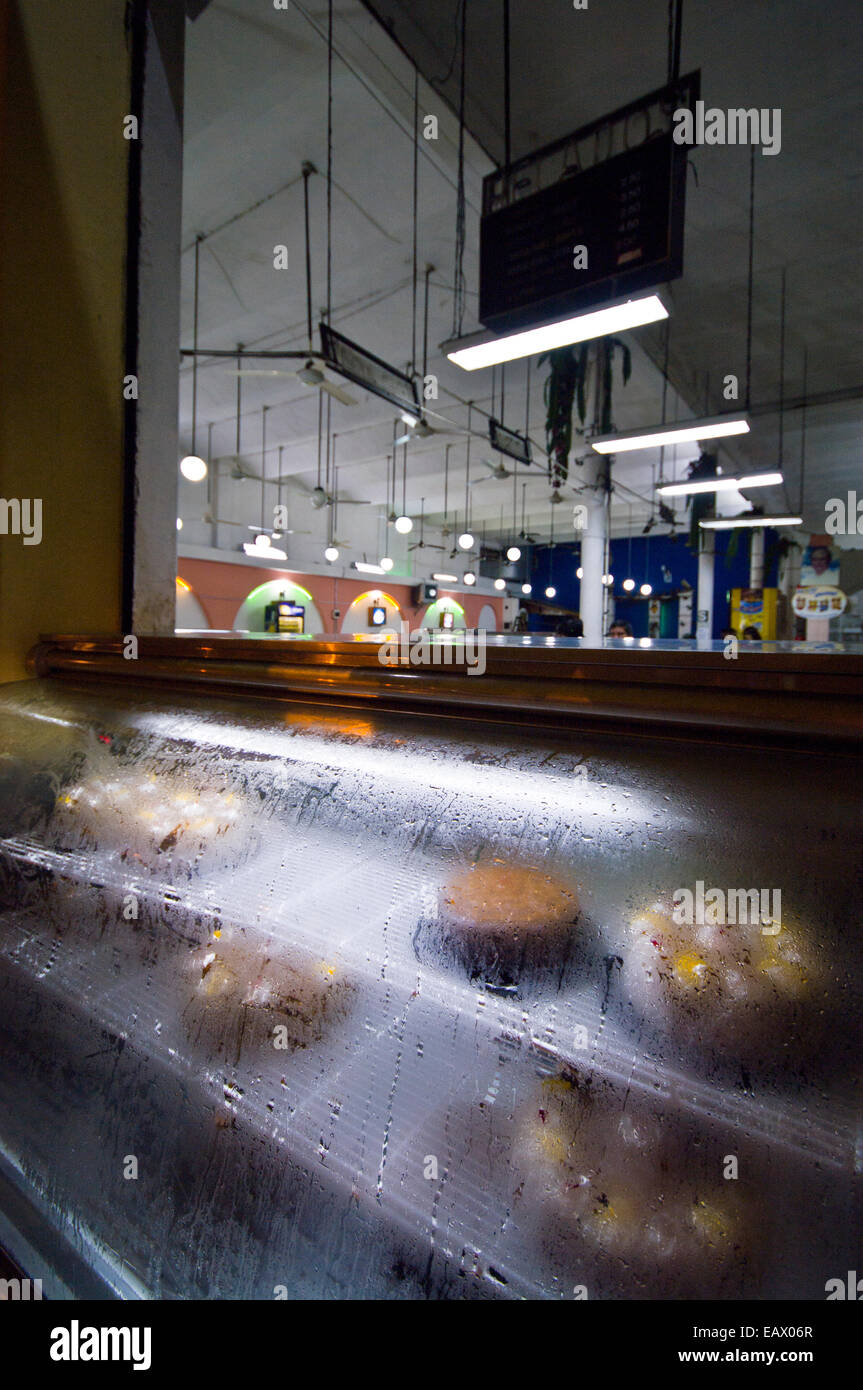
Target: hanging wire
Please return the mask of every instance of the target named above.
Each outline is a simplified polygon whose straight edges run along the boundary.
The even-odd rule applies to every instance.
[[[444,526],[447,522],[448,510],[448,483],[449,463],[450,451],[453,445],[447,444],[445,447],[445,468],[444,491]]]
[[[328,0],[328,92],[327,115],[327,324],[331,323],[332,295],[332,198],[333,176],[333,67],[334,45],[333,31],[334,21],[334,0]]]
[[[266,418],[268,406],[262,405],[262,412],[261,457],[261,530],[265,530],[266,502]]]
[[[199,234],[196,238],[194,252],[194,303],[193,344],[195,352],[193,362],[192,385],[192,454],[197,456],[197,402],[198,346],[199,306],[199,255],[200,245],[203,238]]]
[[[412,208],[412,332],[411,377],[415,376],[417,357],[418,266],[418,179],[419,157],[419,70],[415,65],[414,73],[413,163]]]
[[[464,265],[466,224],[465,161],[466,63],[466,22],[467,0],[461,0],[461,27],[460,46],[461,50],[459,110],[458,178],[455,252],[453,338],[460,337],[462,333],[465,302],[465,288]]]
[[[310,163],[306,161],[302,167],[304,190],[305,259],[306,267],[306,296],[308,344],[310,355],[313,349],[313,325],[312,302],[311,267],[310,209],[309,192],[309,178],[315,167]]]
[[[753,279],[754,257],[754,199],[755,177],[755,148],[754,143],[750,148],[749,228],[747,310],[746,369],[746,395],[745,410],[749,410],[751,402],[752,333],[753,325]]]
[[[467,454],[466,467],[464,467],[464,531],[470,529],[471,507],[471,418],[475,403],[468,399],[467,408]]]
[[[680,73],[682,29],[682,12],[683,0],[669,0],[668,37],[668,79],[669,85],[676,84],[679,79]]]
[[[317,456],[317,467],[316,486],[319,490],[322,486],[323,420],[323,391],[318,391],[318,433]]]
[[[241,407],[242,377],[241,373],[243,344],[237,344],[237,392],[236,397],[237,407],[236,430],[236,453],[238,465],[239,464],[241,429]]]
[[[403,447],[403,488],[402,515],[406,515],[406,478],[407,462],[408,446],[406,441]]]
[[[787,268],[783,267],[781,277],[780,334],[779,406],[778,450],[778,469],[782,469],[784,453],[784,409],[785,387],[785,340],[786,318],[786,276]]]
[[[511,69],[510,20],[510,0],[503,0],[504,79],[504,118],[505,140],[505,160],[506,182],[507,196],[509,189],[509,172],[511,165]]]
[[[801,414],[801,459],[800,464],[799,515],[803,516],[805,468],[806,456],[807,393],[808,371],[808,355],[806,346],[803,348],[803,398]]]

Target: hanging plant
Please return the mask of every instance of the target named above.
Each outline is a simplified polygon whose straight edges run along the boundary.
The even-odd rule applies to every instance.
[[[698,553],[700,545],[700,521],[715,515],[715,493],[700,493],[688,496],[687,504],[690,508],[690,528],[687,546]],[[702,452],[698,459],[691,463],[686,474],[691,481],[716,477],[719,469],[718,455]]]
[[[577,398],[580,417],[583,421],[586,408],[585,380],[587,368],[587,343],[559,348],[539,358],[540,366],[547,361],[550,369],[544,385],[544,401],[546,409],[546,438],[551,480],[556,487],[567,480],[573,432],[573,409]]]
[[[548,361],[550,369],[544,385],[544,400],[546,408],[546,436],[550,476],[554,487],[567,481],[573,434],[573,410],[577,409],[579,421],[584,426],[587,414],[588,386],[591,367],[590,342],[555,349],[539,358],[540,365]],[[598,433],[609,433],[612,429],[613,362],[615,353],[620,350],[622,362],[622,378],[624,386],[630,379],[632,364],[630,349],[619,338],[597,339],[597,356],[600,361],[601,385]]]

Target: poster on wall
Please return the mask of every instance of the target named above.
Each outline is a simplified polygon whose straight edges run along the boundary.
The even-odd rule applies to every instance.
[[[835,588],[839,587],[840,570],[838,554],[828,545],[820,542],[815,543],[811,541],[804,552],[801,568],[800,583],[801,587],[829,585]]]

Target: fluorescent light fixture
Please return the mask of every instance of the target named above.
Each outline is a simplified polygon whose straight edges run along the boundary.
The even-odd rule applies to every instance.
[[[415,428],[419,423],[419,418],[407,410],[401,412],[400,418],[408,427]]]
[[[738,527],[795,526],[804,524],[802,516],[786,515],[745,515],[734,518],[718,518],[700,521],[700,526],[704,529],[715,530],[734,529]]]
[[[476,584],[476,573],[469,571],[463,575],[463,584],[470,587]]]
[[[645,597],[649,597],[653,591],[651,583],[645,583],[640,586],[640,594]]]
[[[496,590],[501,591],[506,588],[506,581],[502,578],[496,578],[494,581],[494,586]]]
[[[452,362],[468,371],[485,368],[552,350],[578,342],[588,341],[667,318],[669,314],[658,295],[651,294],[640,298],[620,300],[608,305],[533,328],[501,336],[481,332],[464,339],[453,340],[443,345],[443,350]]]
[[[400,534],[407,534],[411,532],[413,528],[413,523],[410,517],[403,515],[397,518],[394,524],[396,531]]]
[[[192,482],[201,482],[207,475],[207,463],[201,458],[194,455],[188,455],[183,458],[180,463],[180,470],[183,476],[188,480]]]
[[[550,599],[555,598],[557,593],[556,588],[552,586],[548,586],[545,591],[545,596]]]
[[[472,534],[468,532],[463,532],[458,539],[458,546],[462,549],[467,551],[472,549],[474,545],[474,538]]]
[[[433,573],[432,578],[439,583],[458,583],[457,577],[458,576],[444,573]]]
[[[622,588],[627,592],[632,592],[636,586],[634,579],[628,578],[623,581]]]
[[[532,592],[532,586],[529,582],[522,585],[521,592],[525,595],[530,595]]]
[[[268,559],[287,559],[287,553],[279,548],[271,546],[265,550],[261,547],[254,543],[244,542],[243,547],[245,554],[259,558],[264,557]]]
[[[520,560],[522,552],[518,546],[513,545],[507,549],[506,554],[508,560],[514,563]]]
[[[600,454],[613,454],[681,443],[728,437],[749,432],[749,424],[745,415],[730,413],[724,415],[651,427],[634,431],[599,436],[591,441],[591,447]]]
[[[369,574],[382,575],[386,572],[381,565],[377,564],[358,561],[354,561],[352,567],[357,571],[364,574]]]
[[[741,476],[720,476],[710,479],[697,479],[659,485],[656,490],[659,495],[668,496],[680,496],[692,494],[737,490],[762,486],[780,485],[785,481],[782,472],[775,471]]]
[[[388,573],[394,568],[394,562],[392,558],[388,557],[383,557],[380,562],[381,569],[384,573]]]
[[[339,557],[339,551],[337,547],[330,545],[324,550],[324,558],[331,563],[336,561]]]

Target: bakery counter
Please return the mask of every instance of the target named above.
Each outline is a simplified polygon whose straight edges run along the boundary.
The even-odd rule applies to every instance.
[[[531,724],[485,694],[465,696],[463,710],[398,693],[371,699],[364,678],[381,679],[376,656],[308,643],[285,678],[282,647],[207,655],[153,648],[147,677],[105,644],[68,641],[35,654],[47,675],[0,690],[0,1223],[11,1256],[42,1249],[47,1292],[74,1297],[70,1258],[101,1279],[107,1297],[234,1298],[819,1298],[835,1273],[855,1266],[863,1161],[859,888],[856,719],[849,666],[824,674],[840,737],[820,739],[747,723],[721,755],[700,712],[686,727],[553,710]],[[42,1222],[42,1240],[18,1232],[6,1187]],[[768,694],[787,725],[786,670]],[[449,672],[439,678],[472,690],[484,681]],[[543,667],[532,682],[582,679]],[[706,708],[709,668],[695,683]],[[496,678],[531,683],[504,665]]]

